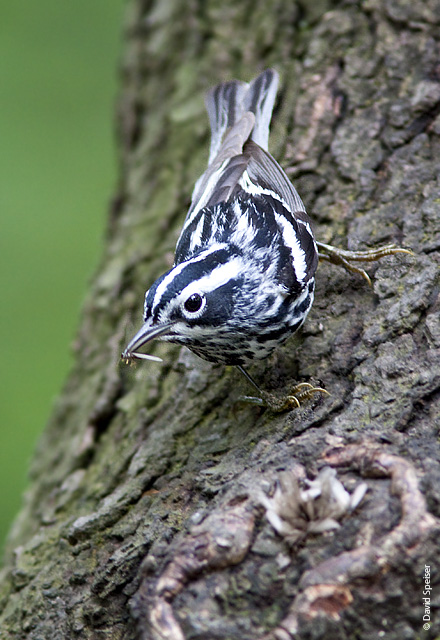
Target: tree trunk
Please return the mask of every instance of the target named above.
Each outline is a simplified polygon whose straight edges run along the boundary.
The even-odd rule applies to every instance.
[[[424,623],[432,634],[440,628],[426,597],[440,598],[438,533],[440,384],[439,256],[440,248],[440,5],[438,0],[369,0],[362,2],[269,0],[206,2],[133,0],[128,7],[121,93],[118,116],[121,180],[110,214],[105,255],[88,294],[75,347],[76,361],[31,466],[31,486],[11,534],[0,583],[1,639],[97,638],[246,639],[420,637]],[[118,360],[127,338],[140,326],[144,290],[172,264],[174,247],[194,185],[208,158],[208,122],[203,103],[204,91],[218,81],[234,78],[249,80],[269,65],[280,71],[281,85],[269,148],[293,180],[314,222],[317,240],[353,250],[393,242],[413,249],[414,256],[394,255],[370,266],[373,290],[360,278],[326,262],[319,267],[314,307],[300,335],[250,371],[263,388],[283,395],[297,381],[324,386],[330,396],[315,397],[296,410],[278,415],[239,400],[251,391],[236,369],[210,365],[176,346],[157,343],[153,351],[165,361],[128,367]],[[350,491],[364,478],[369,491],[354,513],[347,505],[336,516],[326,492],[339,489],[334,478],[313,504],[299,496],[295,478],[314,478],[323,465],[339,467],[338,477]],[[265,515],[277,481],[279,488],[271,507],[287,526],[280,536]],[[339,518],[339,528],[321,534],[330,521]],[[288,496],[276,502],[282,488]]]

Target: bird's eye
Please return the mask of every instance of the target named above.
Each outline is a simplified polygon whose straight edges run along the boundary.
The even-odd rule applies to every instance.
[[[200,310],[203,304],[203,297],[199,294],[195,293],[190,296],[187,299],[184,303],[184,307],[187,312],[191,313],[195,313]]]

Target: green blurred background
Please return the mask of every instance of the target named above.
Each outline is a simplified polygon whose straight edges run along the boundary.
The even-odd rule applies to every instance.
[[[48,0],[33,2],[0,0],[0,287],[1,292],[0,329],[1,378],[0,383],[0,550],[12,520],[20,506],[28,466],[36,441],[50,414],[53,401],[60,390],[71,364],[70,345],[73,339],[88,281],[99,259],[106,212],[116,181],[116,169],[113,130],[118,64],[124,8],[124,0],[77,0],[73,3]]]

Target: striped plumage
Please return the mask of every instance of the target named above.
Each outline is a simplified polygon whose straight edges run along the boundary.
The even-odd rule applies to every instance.
[[[318,254],[309,220],[301,200],[281,168],[268,152],[269,126],[276,94],[278,76],[274,70],[266,70],[249,84],[235,81],[218,85],[207,96],[206,105],[210,120],[212,135],[208,168],[196,184],[188,213],[176,247],[175,262],[172,269],[158,279],[146,293],[144,311],[144,324],[128,345],[123,354],[124,358],[138,357],[140,347],[155,337],[185,345],[202,358],[223,364],[241,365],[267,356],[303,324],[313,302],[314,276],[318,261]]]

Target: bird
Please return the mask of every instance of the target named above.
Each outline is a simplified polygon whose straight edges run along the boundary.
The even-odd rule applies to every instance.
[[[209,91],[205,101],[211,129],[211,139],[207,169],[195,184],[189,209],[176,245],[174,264],[171,269],[156,280],[145,294],[143,325],[129,342],[122,354],[124,360],[140,359],[161,360],[155,356],[146,354],[139,350],[155,338],[183,345],[200,357],[214,363],[237,366],[259,393],[264,395],[244,367],[255,361],[268,357],[303,325],[314,301],[315,275],[320,255],[310,219],[301,198],[284,171],[268,151],[269,131],[280,76],[274,69],[266,69],[249,83],[233,80],[219,84]],[[350,265],[351,252],[341,252],[328,245],[320,245],[325,251],[325,258],[355,271],[364,272]],[[300,399],[322,389],[303,382],[295,388],[297,393],[289,396],[297,407]],[[372,252],[359,252],[367,259],[366,255]]]

